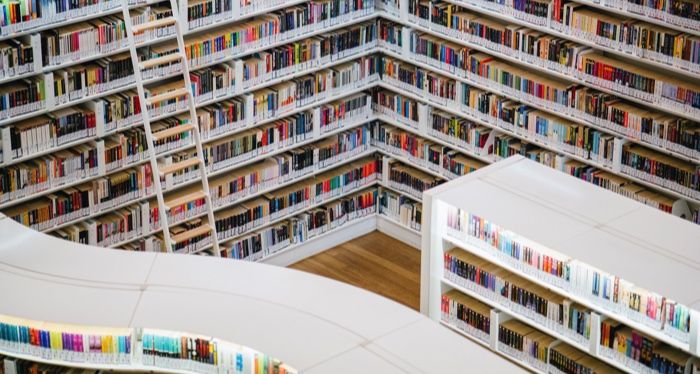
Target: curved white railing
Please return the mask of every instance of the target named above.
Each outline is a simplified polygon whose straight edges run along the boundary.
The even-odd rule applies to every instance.
[[[36,232],[2,216],[0,227],[0,324],[5,323],[5,340],[0,339],[0,354],[68,366],[130,370],[189,372],[250,373],[257,365],[284,365],[288,372],[317,373],[432,373],[465,372],[476,364],[487,372],[519,372],[519,368],[474,343],[462,339],[416,312],[375,294],[325,278],[293,270],[260,264],[205,257],[118,251],[80,245]],[[196,349],[198,338],[211,344],[210,353],[217,352],[216,366],[204,355],[167,345],[173,339],[191,339]],[[7,341],[8,331],[20,331],[19,325],[55,333],[28,344]],[[284,364],[268,358],[259,352],[282,359]],[[227,342],[242,342],[256,351]],[[116,337],[111,340],[99,340],[100,335]]]

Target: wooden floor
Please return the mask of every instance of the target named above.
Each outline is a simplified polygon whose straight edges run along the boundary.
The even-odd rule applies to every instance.
[[[316,274],[354,285],[379,294],[417,310],[419,309],[420,286],[420,252],[414,248],[381,233],[374,232],[323,252],[319,254],[292,265],[291,268]]]

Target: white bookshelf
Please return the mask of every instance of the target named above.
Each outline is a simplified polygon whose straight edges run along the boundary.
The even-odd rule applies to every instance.
[[[501,159],[486,151],[496,134],[513,136],[556,154],[556,165],[561,169],[566,161],[577,160],[675,199],[674,214],[683,214],[700,203],[699,199],[648,176],[631,172],[620,165],[622,145],[630,141],[681,160],[697,163],[698,155],[646,140],[638,134],[624,133],[602,123],[592,122],[565,108],[525,95],[516,94],[499,85],[462,72],[411,53],[408,39],[411,31],[420,31],[441,39],[483,51],[518,65],[526,65],[547,76],[562,77],[578,83],[579,76],[566,77],[567,73],[534,63],[520,55],[513,56],[477,38],[469,38],[406,13],[408,0],[397,0],[398,8],[383,0],[375,0],[375,7],[355,12],[324,22],[234,47],[205,58],[196,58],[187,62],[192,71],[224,63],[234,68],[237,83],[216,95],[195,98],[195,108],[199,109],[235,98],[244,100],[247,112],[245,121],[201,132],[202,147],[289,116],[308,111],[317,113],[321,106],[360,92],[368,92],[375,88],[393,91],[419,102],[418,121],[411,121],[376,106],[345,124],[338,130],[321,131],[316,122],[311,136],[262,153],[248,155],[208,167],[206,173],[210,179],[334,135],[339,132],[379,120],[413,133],[434,143],[450,147],[471,158],[490,164]],[[495,119],[460,105],[459,86],[455,102],[436,96],[387,76],[374,75],[306,101],[294,107],[259,120],[250,113],[254,93],[277,84],[379,53],[462,83],[504,96],[571,121],[614,135],[617,139],[612,161],[591,159],[557,143],[542,140]],[[242,68],[244,58],[266,50],[380,19],[389,20],[403,26],[403,48],[379,40],[330,56],[301,64],[243,83]],[[107,137],[142,126],[142,118],[135,118],[118,125],[98,122],[94,131],[74,139],[12,159],[7,133],[14,120],[33,117],[63,108],[71,108],[80,103],[91,105],[93,101],[113,92],[123,92],[135,88],[138,83],[129,81],[118,87],[64,103],[51,104],[41,110],[2,120],[3,155],[2,168],[81,145],[94,144],[102,158]],[[206,33],[215,34],[224,26],[237,24],[258,16],[298,5],[305,1],[260,0],[245,6],[234,0],[230,11],[188,23],[188,1],[178,2],[179,20],[185,42]],[[484,149],[479,149],[430,131],[430,113],[439,110],[493,129],[492,136]],[[80,178],[65,179],[36,190],[22,192],[0,203],[0,209],[9,209],[62,190],[146,164],[149,160],[149,153],[145,152],[134,159],[107,170],[103,159],[98,161],[98,170]],[[617,55],[627,55],[614,47],[602,46],[593,41],[515,16],[509,12],[498,12],[477,0],[451,0],[447,2],[514,24],[527,27]],[[106,2],[98,9],[76,17],[46,20],[13,27],[11,33],[1,32],[0,39],[25,38],[34,47],[41,45],[39,32],[122,11],[122,6]],[[152,188],[124,201],[95,207],[40,227],[43,232],[51,233],[135,205],[147,204],[158,195],[157,188]],[[394,159],[424,172],[446,180],[455,179],[456,175],[395,149],[382,149],[373,145],[367,151],[385,159]],[[75,64],[92,61],[100,56],[90,55],[80,59],[42,67],[39,52],[31,71],[0,79],[1,83],[11,83],[22,78],[46,74]],[[376,226],[398,238],[408,237],[407,243],[418,243],[418,231],[410,227],[396,227],[396,219],[379,214]],[[165,181],[162,192],[175,193],[200,181],[199,177],[191,176],[176,183]],[[658,61],[644,60],[649,65],[692,80],[696,74]],[[142,233],[106,244],[116,247],[147,239],[158,232],[145,227]],[[176,153],[195,150],[195,141],[175,148],[159,151],[155,157],[162,162]],[[376,185],[417,201],[421,195],[413,191],[403,191],[384,178]],[[176,76],[178,69],[171,69],[143,79],[143,84],[151,85]],[[233,201],[212,199],[212,211],[216,212],[230,206]],[[671,106],[658,109],[687,118],[695,118]],[[207,210],[170,223],[177,224],[208,215]],[[263,190],[269,192],[304,179],[296,178]],[[158,117],[162,119],[184,113],[187,108],[183,107]],[[144,2],[129,2],[128,7],[133,10],[150,5]],[[172,35],[151,40],[138,46],[171,40]],[[307,177],[312,177],[337,165],[333,164],[315,170]],[[110,51],[106,56],[130,50],[128,45]],[[356,159],[339,160],[338,166]],[[261,193],[244,197],[252,199]],[[595,84],[582,83],[600,89]],[[620,7],[623,14],[628,8]]]
[[[172,335],[184,330],[194,337],[211,337],[220,342],[239,342],[250,348],[235,346],[253,355],[263,353],[279,358],[297,373],[346,373],[465,372],[476,364],[492,372],[519,373],[523,370],[474,344],[458,337],[422,315],[399,304],[364,290],[311,274],[268,265],[191,256],[103,250],[60,240],[28,229],[5,217],[0,217],[0,232],[14,237],[0,245],[0,288],[4,296],[0,309],[0,321],[8,322],[7,316],[22,316],[11,321],[47,328],[46,322],[72,327],[74,333],[105,331],[104,327],[121,326],[119,332],[132,332],[133,354],[111,363],[111,357],[83,356],[59,350],[33,349],[0,343],[0,355],[69,367],[125,371],[221,373],[236,372],[234,368],[215,368],[200,363],[162,358],[153,359],[141,354],[140,329],[145,334],[155,332]],[[371,216],[358,224],[373,226],[375,218]],[[255,374],[247,363],[241,373]],[[101,313],[94,313],[93,305],[101,305]],[[451,353],[463,352],[457,360]],[[298,344],[302,335],[306,344]],[[206,318],[191,317],[206,314]]]
[[[421,311],[437,321],[441,321],[441,297],[447,290],[457,290],[492,307],[492,333],[499,318],[516,319],[621,370],[632,373],[650,372],[648,368],[634,361],[615,355],[610,356],[599,341],[601,320],[609,317],[693,357],[687,364],[695,363],[700,353],[698,327],[700,316],[696,284],[700,279],[698,248],[700,228],[690,223],[678,220],[644,205],[627,199],[518,156],[513,156],[492,166],[477,171],[424,192],[423,205],[424,215],[422,253]],[[570,280],[550,275],[509,256],[480,239],[448,227],[446,214],[453,208],[475,215],[499,227],[501,233],[537,251],[565,261],[574,269],[596,269],[688,307],[690,327],[686,334],[668,325],[664,327],[642,313],[627,310],[621,303],[606,302],[589,294],[584,287],[576,286],[577,273],[573,270]],[[591,329],[588,341],[566,329],[489,292],[476,284],[445,271],[445,252],[452,249],[472,255],[591,310]],[[491,333],[490,347],[498,352],[498,338]],[[546,366],[536,371],[550,372],[551,366]]]

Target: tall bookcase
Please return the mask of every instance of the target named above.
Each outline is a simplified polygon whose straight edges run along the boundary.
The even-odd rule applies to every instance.
[[[446,326],[537,372],[560,373],[578,365],[601,372],[653,373],[666,371],[693,373],[698,370],[699,350],[697,289],[693,286],[699,278],[697,248],[700,232],[694,224],[683,222],[650,208],[587,184],[521,157],[517,156],[442,185],[425,193],[423,201],[425,212],[422,258],[421,311]]]
[[[517,153],[674,215],[700,223],[700,127],[696,121],[700,112],[700,45],[696,3],[676,1],[654,9],[631,2],[552,1],[410,0],[330,1],[230,0],[195,2],[116,2],[112,0],[68,10],[54,4],[5,3],[6,17],[0,18],[1,82],[6,104],[0,105],[2,147],[0,211],[38,230],[70,240],[106,247],[212,255],[285,264],[303,257],[278,252],[308,253],[378,228],[419,248],[422,216],[421,191]]]

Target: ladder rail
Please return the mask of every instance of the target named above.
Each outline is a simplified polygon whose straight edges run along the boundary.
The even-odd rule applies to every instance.
[[[199,168],[202,186],[204,191],[207,208],[207,215],[211,231],[212,240],[214,255],[220,257],[220,251],[218,241],[218,234],[216,230],[215,219],[209,186],[208,177],[201,140],[200,130],[190,76],[190,72],[189,61],[185,53],[185,47],[183,35],[187,26],[181,17],[177,0],[170,0],[171,7],[176,23],[175,29],[179,52],[181,56],[183,74],[186,87],[189,93],[188,105],[190,114],[190,119],[195,127],[192,133],[194,137],[197,155],[201,162]]]
[[[139,67],[139,63],[133,31],[130,12],[130,7],[127,0],[122,0],[122,11],[128,38],[133,71],[140,102],[142,120],[149,148],[148,152],[152,173],[155,190],[159,208],[160,224],[160,230],[162,231],[167,253],[172,251],[172,244],[163,193],[155,149],[152,131],[151,132],[150,116],[146,100],[141,71]]]

